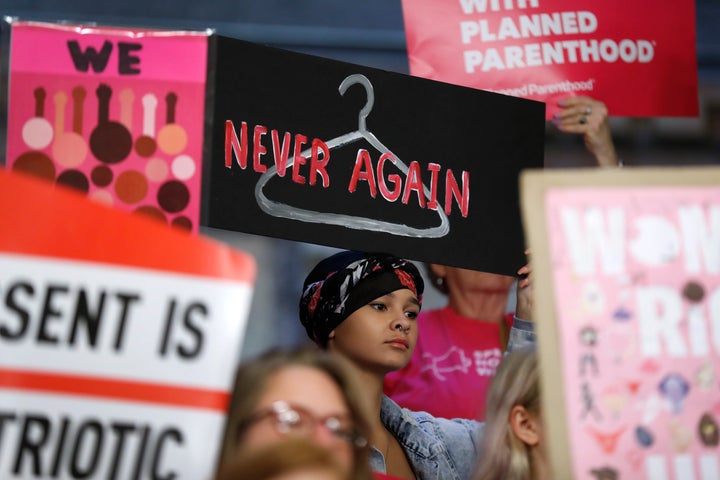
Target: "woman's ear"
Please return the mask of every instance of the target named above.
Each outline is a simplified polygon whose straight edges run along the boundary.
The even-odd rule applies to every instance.
[[[516,404],[511,410],[509,419],[511,428],[516,437],[529,446],[537,446],[540,440],[539,423],[537,417],[533,415],[524,407]]]
[[[335,329],[331,330],[331,331],[328,336],[328,339],[331,339],[335,338]]]

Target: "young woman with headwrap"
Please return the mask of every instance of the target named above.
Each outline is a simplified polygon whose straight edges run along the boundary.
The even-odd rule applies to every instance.
[[[346,357],[355,366],[364,389],[364,400],[373,415],[370,429],[371,465],[374,470],[403,478],[462,480],[469,478],[477,462],[478,445],[482,435],[483,423],[462,419],[449,420],[402,408],[382,394],[383,378],[387,373],[402,368],[411,358],[419,334],[415,320],[420,310],[424,285],[418,269],[409,261],[387,254],[344,251],[322,260],[305,279],[300,305],[300,318],[309,336],[321,347]],[[516,319],[510,334],[510,348],[534,342],[531,323]],[[528,280],[519,283],[518,314],[527,312],[521,307],[527,304]],[[519,273],[528,273],[525,266]]]

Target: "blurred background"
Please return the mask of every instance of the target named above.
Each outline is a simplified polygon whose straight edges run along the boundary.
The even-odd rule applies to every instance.
[[[133,27],[202,30],[212,28],[219,34],[290,50],[407,74],[408,66],[401,0],[209,0],[126,0],[122,1],[82,0],[61,3],[56,0],[0,0],[0,14],[25,20],[62,21]],[[696,118],[611,118],[614,139],[619,155],[627,166],[720,165],[720,0],[697,0],[696,4],[700,115]],[[317,261],[336,251],[330,248],[214,229],[204,228],[201,233],[253,254],[258,262],[259,272],[242,354],[243,358],[254,355],[272,346],[291,346],[309,342],[297,318],[297,304],[303,279]],[[546,137],[545,168],[578,166],[589,167],[594,164],[579,138],[559,133],[548,124]],[[429,309],[444,304],[444,298],[428,286],[425,305]],[[0,118],[0,136],[5,133],[5,117]]]

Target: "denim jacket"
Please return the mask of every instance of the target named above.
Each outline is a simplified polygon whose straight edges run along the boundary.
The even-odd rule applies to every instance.
[[[426,412],[415,412],[402,408],[390,398],[383,396],[380,415],[384,425],[395,437],[401,445],[418,480],[466,480],[470,478],[478,462],[477,454],[483,430],[484,424],[473,420],[436,418]],[[516,318],[510,332],[508,351],[519,349],[532,345],[536,341],[532,323]],[[386,472],[385,459],[380,451],[372,446],[371,453],[371,468],[375,471]]]

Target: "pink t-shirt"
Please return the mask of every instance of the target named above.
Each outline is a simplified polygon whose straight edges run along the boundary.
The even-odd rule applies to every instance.
[[[474,320],[458,315],[449,307],[420,313],[417,321],[419,329],[418,342],[410,362],[401,370],[385,375],[384,392],[401,406],[416,411],[426,411],[437,417],[484,420],[487,391],[493,375],[502,358],[502,351],[500,339],[500,327],[497,323]],[[512,323],[512,314],[508,314],[508,323]]]

